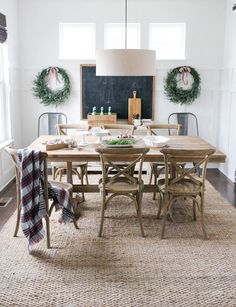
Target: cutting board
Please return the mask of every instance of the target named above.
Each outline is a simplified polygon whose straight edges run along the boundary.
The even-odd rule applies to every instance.
[[[129,124],[133,124],[133,115],[135,114],[139,114],[140,116],[140,120],[141,118],[141,98],[129,98],[128,101],[128,122]]]

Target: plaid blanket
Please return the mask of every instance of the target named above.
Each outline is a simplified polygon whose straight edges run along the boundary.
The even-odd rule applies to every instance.
[[[21,169],[21,174],[20,183],[22,207],[21,212],[21,224],[23,232],[29,242],[29,246],[39,242],[44,237],[45,233],[42,222],[42,218],[47,215],[44,194],[44,181],[43,162],[40,155],[40,151],[35,151],[25,148],[27,149],[20,149],[17,153],[19,162]],[[64,189],[52,185],[48,182],[48,190],[49,198],[53,198],[53,205],[55,205],[56,210],[62,209],[62,213],[60,221],[66,223],[71,222],[73,215],[69,192]]]
[[[45,205],[43,188],[41,184],[43,181],[43,164],[40,158],[40,151],[33,151],[29,149],[21,149],[17,151],[18,159],[20,164],[21,170],[20,184],[22,209],[21,210],[21,224],[23,232],[29,242],[29,246],[40,241],[44,237],[45,233],[43,228],[42,219],[46,214],[46,210]]]
[[[68,223],[72,221],[74,215],[72,209],[72,205],[70,199],[70,192],[60,187],[56,186],[53,185],[53,181],[52,183],[48,182],[48,195],[49,199],[52,199],[53,201],[52,205],[54,205],[56,210],[62,209],[62,212],[61,217],[59,220],[59,222]]]

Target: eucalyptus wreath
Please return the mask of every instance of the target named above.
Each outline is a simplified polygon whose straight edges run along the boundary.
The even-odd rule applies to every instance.
[[[68,75],[64,69],[57,67],[50,67],[45,69],[44,69],[39,73],[38,74],[33,82],[33,88],[32,88],[34,96],[41,99],[40,103],[41,103],[47,106],[49,105],[53,105],[57,106],[64,103],[67,98],[69,97],[70,93],[70,80]],[[63,88],[59,90],[53,90],[48,87],[48,80],[50,76],[51,72],[53,75],[55,72],[55,77],[60,81],[58,77],[58,75],[62,77],[60,78],[63,83]]]
[[[170,100],[171,102],[179,104],[190,104],[200,95],[201,87],[200,89],[201,79],[199,74],[194,68],[185,66],[183,67],[177,67],[169,71],[166,78],[164,86],[165,93]],[[184,82],[184,78],[188,83],[188,78],[187,74],[191,74],[193,78],[193,82],[191,88],[189,89],[183,89],[182,87],[178,87],[178,82],[180,82],[182,77]]]

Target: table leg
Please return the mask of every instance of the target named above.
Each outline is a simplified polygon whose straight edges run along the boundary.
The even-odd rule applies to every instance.
[[[67,182],[71,184],[73,184],[72,177],[72,162],[67,162]]]

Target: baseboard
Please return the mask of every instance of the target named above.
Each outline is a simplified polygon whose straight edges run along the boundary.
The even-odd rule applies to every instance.
[[[8,190],[13,183],[15,183],[15,176],[11,179],[10,180],[5,186],[4,184],[4,186],[0,191],[0,197],[2,197],[4,193]]]

